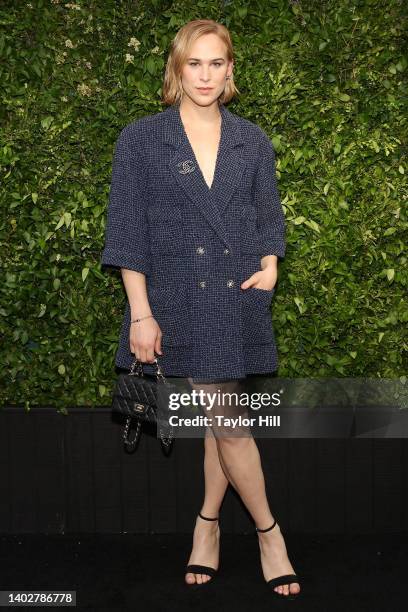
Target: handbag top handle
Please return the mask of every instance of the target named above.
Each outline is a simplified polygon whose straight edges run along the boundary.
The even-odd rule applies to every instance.
[[[131,375],[144,376],[143,366],[143,362],[142,362],[136,357],[131,366],[130,371]],[[156,357],[154,360],[154,365],[156,369],[156,379],[159,380],[165,381],[165,377]]]

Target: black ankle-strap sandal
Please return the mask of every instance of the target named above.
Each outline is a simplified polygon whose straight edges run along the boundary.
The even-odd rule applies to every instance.
[[[209,576],[213,579],[216,574],[218,570],[214,568],[207,566],[196,564],[189,564],[185,570],[185,574],[187,573],[204,574]],[[194,582],[190,584],[186,582],[184,583],[189,587],[202,587],[206,585],[213,580],[211,580],[201,583]],[[202,519],[210,521],[214,521],[218,520],[218,517],[210,518],[203,516],[200,511],[198,514]]]
[[[271,587],[273,594],[281,598],[289,599],[293,600],[299,598],[301,591],[298,593],[289,593],[288,595],[282,594],[274,590],[276,586],[282,586],[286,584],[295,583],[301,584],[299,578],[296,574],[289,574],[285,575],[282,575],[265,582],[270,589]],[[260,529],[255,526],[256,532],[262,533],[267,532],[273,529],[276,524],[276,520],[275,519],[273,525],[265,529]]]

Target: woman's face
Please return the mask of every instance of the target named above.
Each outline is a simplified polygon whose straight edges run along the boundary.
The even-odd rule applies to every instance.
[[[231,75],[233,66],[233,62],[228,62],[224,42],[215,34],[211,33],[202,36],[191,45],[184,65],[182,69],[181,78],[185,95],[189,97],[197,104],[203,106],[210,106],[223,92],[225,87],[227,75]]]

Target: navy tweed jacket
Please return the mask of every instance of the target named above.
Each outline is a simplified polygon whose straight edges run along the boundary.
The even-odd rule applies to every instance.
[[[157,355],[165,375],[191,377],[197,380],[243,378],[248,374],[267,373],[277,370],[278,360],[271,315],[274,291],[255,288],[241,289],[240,284],[259,269],[262,256],[274,254],[282,258],[285,253],[285,224],[276,181],[274,149],[266,133],[254,123],[233,113],[220,103],[221,137],[211,189],[206,183],[182,124],[178,103],[161,112],[135,120],[123,128],[118,138],[115,149],[104,245],[101,260],[103,265],[139,271],[146,275],[147,293],[151,309],[162,331],[162,356]],[[129,369],[134,358],[129,346],[130,306],[127,300],[115,362],[118,367]],[[144,364],[144,371],[151,374],[155,371],[151,364]]]

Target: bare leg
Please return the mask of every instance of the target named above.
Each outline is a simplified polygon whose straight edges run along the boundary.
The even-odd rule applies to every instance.
[[[211,429],[207,427],[204,441],[205,449],[204,468],[205,494],[201,512],[204,516],[211,518],[217,517],[227,488],[229,483],[220,462],[216,440]],[[220,531],[218,521],[206,521],[197,516],[193,539],[193,547],[188,564],[202,564],[218,569],[219,559],[219,549]],[[201,583],[211,580],[211,576],[204,574],[186,573],[185,579],[188,584]],[[197,389],[202,386],[192,384],[192,379],[189,379],[190,384]]]
[[[270,510],[266,494],[264,477],[261,464],[258,448],[253,438],[218,438],[218,449],[225,465],[231,483],[237,491],[255,521],[255,525],[262,529],[269,527],[275,521]],[[262,567],[265,580],[268,581],[273,578],[284,574],[295,573],[293,568],[288,558],[285,543],[278,524],[272,530],[265,533],[258,533]],[[275,587],[275,591],[285,595],[291,593],[296,594],[301,590],[298,582]]]
[[[222,426],[213,426],[212,430],[215,435],[220,465],[227,479],[237,491],[253,518],[256,526],[263,529],[270,526],[274,520],[270,510],[266,494],[264,477],[258,448],[249,428],[241,427],[238,431]],[[288,558],[285,543],[278,524],[271,531],[264,533],[258,533],[262,567],[265,581],[283,574],[295,573]],[[246,410],[237,403],[231,402],[231,406],[216,401],[213,408],[206,413],[214,418],[216,414],[226,416],[246,416]],[[201,384],[201,388],[208,392],[213,392],[217,390],[228,393],[234,390],[239,394],[240,386],[238,381],[231,381],[227,383],[220,383],[213,385],[210,391],[210,385]],[[296,594],[301,590],[298,583],[275,587],[275,591],[285,595],[291,593]],[[211,465],[215,466],[213,457]],[[208,522],[201,519],[200,523]],[[213,472],[211,479],[215,476]]]

